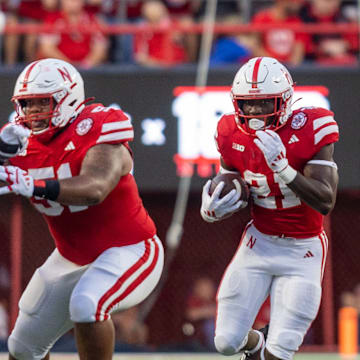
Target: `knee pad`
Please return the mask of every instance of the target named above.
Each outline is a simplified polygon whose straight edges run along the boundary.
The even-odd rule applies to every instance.
[[[226,335],[216,335],[214,339],[215,347],[218,352],[226,356],[230,356],[236,354],[246,345],[248,338],[247,334],[246,336],[242,341],[239,347],[238,342],[238,337],[234,335],[228,334]]]
[[[19,341],[17,340],[11,335],[8,339],[8,350],[11,355],[18,360],[40,360],[44,358],[46,354],[35,354],[34,351]]]
[[[277,320],[267,341],[267,349],[275,356],[285,360],[292,359],[294,354],[299,348],[303,341],[304,336],[311,323],[316,317],[320,303],[321,295],[321,288],[318,284],[307,281],[301,280],[289,280],[284,286],[282,294],[282,298],[283,310],[280,319]]]
[[[218,352],[224,355],[232,355],[237,353],[246,345],[248,337],[248,333],[255,317],[255,312],[252,313],[243,305],[227,301],[219,301],[218,306],[218,313],[216,325],[216,335],[214,340],[215,346]]]
[[[305,319],[314,320],[317,314],[320,303],[321,297],[321,288],[318,284],[302,280],[292,280],[285,283],[282,299],[284,305],[286,309],[296,317]]]
[[[304,334],[300,332],[288,329],[286,329],[286,330],[280,333],[279,332],[278,342],[278,346],[288,352],[293,353],[297,351],[302,343]]]
[[[89,322],[95,322],[96,308],[96,304],[94,300],[90,296],[86,294],[77,294],[71,297],[69,306],[70,316],[71,320],[76,323]]]

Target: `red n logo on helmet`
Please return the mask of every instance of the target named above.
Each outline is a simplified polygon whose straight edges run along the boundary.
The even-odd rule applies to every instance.
[[[73,82],[71,77],[67,69],[64,67],[63,69],[57,68],[57,69],[60,73],[64,81],[66,81],[66,79],[70,81],[71,84]]]

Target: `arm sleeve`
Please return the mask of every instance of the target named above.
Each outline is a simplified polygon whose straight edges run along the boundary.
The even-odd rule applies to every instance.
[[[94,144],[103,144],[101,143],[114,144],[125,143],[133,140],[134,134],[133,127],[129,118],[125,113],[120,110],[111,109],[107,117],[103,121],[99,132]]]
[[[227,123],[225,116],[223,116],[219,121],[217,125],[217,128],[214,137],[217,149],[226,164],[230,167],[234,167],[230,158],[230,156],[228,156],[229,150],[228,152],[229,142],[229,136],[230,130]]]
[[[319,108],[316,112],[316,116],[313,121],[313,143],[315,147],[315,151],[318,152],[322,147],[331,143],[337,142],[339,139],[339,128],[334,118],[334,113],[328,110]]]

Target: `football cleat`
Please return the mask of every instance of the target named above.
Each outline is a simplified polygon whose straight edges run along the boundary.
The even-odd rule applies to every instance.
[[[258,355],[260,352],[262,348],[262,346],[259,350],[254,353],[249,353],[249,351],[244,351],[239,360],[254,360],[258,359]],[[268,333],[269,328],[269,324],[258,330],[259,331],[264,335],[264,343],[263,347],[265,345]]]

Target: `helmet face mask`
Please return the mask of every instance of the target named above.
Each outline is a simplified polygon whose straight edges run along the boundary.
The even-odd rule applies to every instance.
[[[265,58],[254,58],[242,66],[235,76],[231,92],[232,101],[235,111],[235,117],[238,128],[245,133],[249,135],[255,135],[256,130],[270,129],[276,131],[284,125],[291,114],[291,107],[293,92],[293,82],[291,76],[285,67],[275,59],[263,57]]]
[[[83,80],[78,71],[70,64],[64,61],[55,59],[44,59],[30,64],[24,69],[17,79],[12,100],[14,104],[16,112],[16,116],[15,121],[24,125],[31,129],[38,140],[45,142],[51,139],[55,132],[64,127],[83,109],[85,100]]]
[[[46,131],[49,129],[54,127],[50,119],[53,117],[59,116],[58,104],[54,98],[51,94],[43,94],[41,95],[34,95],[22,96],[18,98],[16,96],[12,99],[14,103],[17,115],[16,122],[31,129],[34,135],[37,135]],[[35,111],[31,109],[35,106]]]

